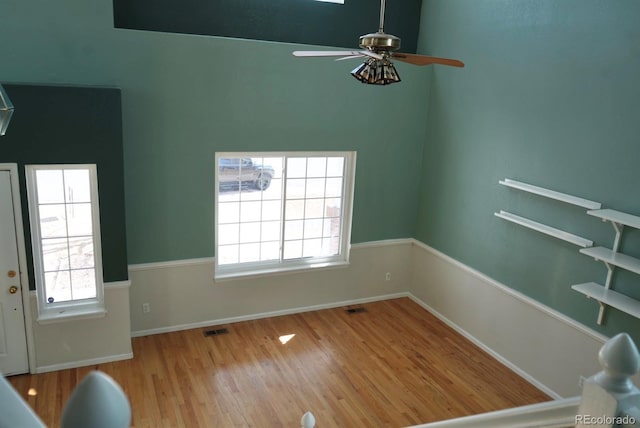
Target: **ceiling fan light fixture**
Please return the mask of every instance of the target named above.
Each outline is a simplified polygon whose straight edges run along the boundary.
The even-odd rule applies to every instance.
[[[4,89],[0,83],[0,136],[5,135],[8,125],[14,110],[14,107]]]
[[[385,58],[381,59],[372,58],[368,58],[365,62],[350,72],[356,79],[365,84],[385,85],[402,81],[393,64]]]

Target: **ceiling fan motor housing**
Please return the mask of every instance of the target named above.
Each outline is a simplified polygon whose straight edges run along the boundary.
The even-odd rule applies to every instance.
[[[374,33],[371,33],[360,36],[359,43],[360,47],[376,52],[379,51],[394,51],[400,48],[400,38],[393,35],[382,32],[378,32]]]

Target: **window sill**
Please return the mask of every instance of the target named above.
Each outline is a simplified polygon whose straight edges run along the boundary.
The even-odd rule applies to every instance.
[[[43,325],[63,322],[89,319],[104,318],[108,312],[104,307],[96,305],[91,306],[85,306],[76,308],[72,307],[60,308],[47,310],[39,314],[36,320],[39,324]]]
[[[286,274],[290,274],[331,269],[348,267],[350,263],[347,261],[338,261],[334,262],[319,262],[314,264],[310,264],[290,266],[279,266],[267,268],[262,268],[238,271],[215,272],[214,279],[215,282],[221,282],[271,276]]]

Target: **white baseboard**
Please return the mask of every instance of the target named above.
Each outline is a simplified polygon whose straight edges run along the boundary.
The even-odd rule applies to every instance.
[[[122,354],[114,355],[84,360],[74,361],[58,364],[37,367],[33,372],[35,374],[43,373],[67,369],[70,369],[107,363],[129,359],[133,359],[133,352]]]
[[[461,335],[508,368],[537,388],[554,399],[556,400],[564,398],[530,375],[515,364],[505,358],[497,352],[487,346],[465,330],[427,304],[410,293],[408,293],[408,297],[447,325]]]
[[[145,330],[132,331],[131,337],[137,337],[185,330],[233,323],[260,319],[279,316],[295,314],[352,305],[361,304],[404,297],[409,297],[409,293],[405,292],[349,300],[309,306],[293,308],[282,310],[232,317],[210,320],[199,322]]]

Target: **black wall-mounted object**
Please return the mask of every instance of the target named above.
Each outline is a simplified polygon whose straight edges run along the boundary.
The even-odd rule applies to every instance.
[[[114,0],[114,26],[118,28],[216,36],[348,48],[358,48],[358,36],[377,31],[379,23],[380,0],[347,0],[342,4],[309,0]],[[422,0],[388,0],[386,4],[385,31],[402,39],[401,52],[416,53]]]
[[[25,174],[25,164],[97,164],[101,233],[103,276],[105,282],[128,280],[126,241],[121,100],[120,89],[112,88],[17,85],[5,84],[5,89],[15,107],[10,130],[6,135],[0,138],[0,163],[16,163],[18,167],[21,197],[22,213],[30,283],[30,289],[35,289],[32,251]]]

